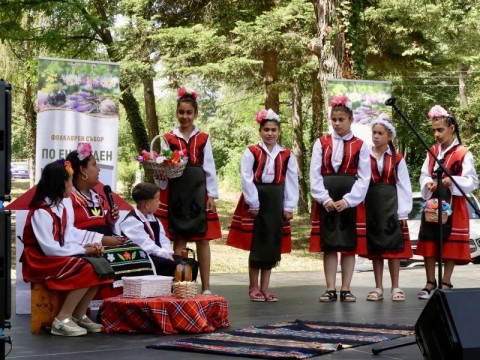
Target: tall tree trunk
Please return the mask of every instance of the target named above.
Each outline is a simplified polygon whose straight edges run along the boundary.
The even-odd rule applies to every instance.
[[[310,138],[310,143],[313,144],[315,140],[321,136],[323,132],[323,128],[324,110],[322,100],[322,95],[320,83],[318,79],[318,73],[313,71],[311,79],[311,92],[312,114],[312,126]]]
[[[279,100],[279,92],[276,83],[278,75],[278,56],[275,50],[265,49],[263,55],[263,71],[264,77],[263,81],[265,92],[265,108],[267,109],[271,108],[273,110],[278,114],[280,105]]]
[[[34,89],[35,85],[30,82],[31,78],[27,76],[24,81],[23,96],[23,109],[26,122],[27,140],[29,169],[30,177],[30,188],[35,184],[35,164],[36,142],[36,126],[37,122],[36,109],[34,95]]]
[[[463,135],[466,140],[470,139],[473,134],[473,128],[474,128],[473,124],[475,117],[474,115],[470,113],[468,103],[468,97],[466,89],[466,80],[468,75],[469,67],[468,65],[463,64],[460,66],[459,77],[459,99],[460,107],[463,113],[463,116],[465,120],[465,125],[463,130]]]
[[[141,116],[139,105],[130,88],[120,85],[122,92],[121,96],[120,101],[124,107],[127,114],[127,118],[129,122],[131,127],[134,144],[137,151],[139,153],[144,149],[149,150],[150,142],[149,144],[147,133],[143,122]]]
[[[315,53],[319,54],[319,68],[318,79],[320,83],[322,99],[325,109],[328,109],[327,82],[327,78],[340,78],[342,74],[342,70],[344,65],[345,43],[345,37],[343,31],[338,31],[330,40],[329,36],[334,31],[332,30],[341,28],[335,10],[338,6],[338,0],[312,0],[314,5],[317,23],[317,37],[312,45],[311,50]]]
[[[302,97],[299,82],[295,82],[292,93],[292,117],[293,139],[293,144],[292,149],[298,163],[299,177],[299,186],[300,194],[298,206],[298,214],[304,214],[308,213],[308,189],[306,180],[305,152],[305,145],[303,139],[302,101]]]
[[[143,80],[144,98],[145,104],[146,118],[148,133],[149,142],[151,142],[154,137],[159,134],[159,129],[158,118],[156,112],[155,98],[153,77],[149,77],[144,79]]]

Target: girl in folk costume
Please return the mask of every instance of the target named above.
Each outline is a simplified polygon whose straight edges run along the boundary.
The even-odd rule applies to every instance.
[[[443,161],[443,165],[450,173],[461,188],[467,194],[475,190],[478,185],[478,178],[474,166],[473,156],[470,151],[461,144],[458,123],[454,115],[437,104],[428,113],[436,143],[431,149],[438,159]],[[452,289],[451,277],[456,264],[461,265],[468,264],[471,260],[469,242],[469,215],[465,198],[447,175],[442,174],[442,190],[441,199],[451,204],[452,212],[442,230],[443,234],[443,243],[442,250],[444,266],[443,280],[441,285],[442,289]],[[417,295],[422,299],[429,299],[437,285],[435,277],[435,266],[438,248],[435,243],[438,239],[438,223],[425,222],[425,215],[422,215],[421,226],[418,238],[417,254],[424,256],[427,281],[426,286]],[[421,170],[420,182],[422,197],[426,200],[438,198],[436,172],[438,165],[430,154],[428,153]],[[453,137],[455,133],[458,140]]]
[[[49,289],[67,291],[65,300],[51,327],[51,333],[55,335],[68,336],[77,336],[84,335],[88,332],[101,332],[101,325],[93,322],[86,315],[87,308],[101,284],[112,283],[113,271],[106,260],[101,257],[103,250],[101,242],[103,235],[96,233],[78,229],[73,226],[73,210],[69,197],[72,187],[72,181],[73,169],[68,161],[60,160],[49,164],[43,169],[41,177],[30,205],[23,236],[24,250],[21,260],[23,264],[23,276],[26,282],[43,282]]]
[[[412,193],[410,180],[407,167],[402,155],[396,153],[393,143],[396,133],[394,125],[387,120],[378,118],[371,121],[373,146],[370,151],[371,165],[372,174],[369,188],[365,200],[367,227],[367,242],[368,258],[372,259],[376,288],[367,295],[367,301],[377,301],[383,299],[383,279],[384,259],[388,259],[388,263],[392,285],[392,301],[405,301],[404,291],[399,288],[399,281],[400,259],[412,257],[412,253],[407,224],[408,215],[412,209]]]
[[[310,252],[317,252],[324,251],[323,263],[327,286],[326,292],[319,298],[321,302],[337,301],[337,293],[335,285],[337,265],[337,252],[341,252],[341,259],[342,281],[340,296],[341,301],[352,302],[356,301],[356,297],[350,292],[350,286],[355,264],[355,254],[363,255],[367,253],[365,234],[365,210],[362,202],[367,191],[371,175],[369,150],[364,142],[354,136],[351,131],[351,125],[353,121],[353,113],[350,103],[345,96],[334,96],[330,103],[332,108],[330,118],[334,133],[323,136],[315,142],[312,152],[310,171],[311,193],[314,200],[314,208],[310,241]]]
[[[179,125],[172,131],[164,135],[164,141],[170,150],[177,150],[188,156],[188,163],[182,175],[173,179],[159,178],[160,196],[160,205],[157,213],[167,233],[167,237],[174,241],[174,250],[176,255],[181,255],[181,250],[186,246],[188,241],[194,241],[196,244],[203,294],[210,295],[210,269],[211,257],[209,240],[222,238],[220,224],[216,210],[215,201],[218,197],[218,189],[216,172],[211,143],[208,134],[201,131],[193,124],[198,115],[197,92],[183,87],[178,91],[176,115]]]
[[[293,210],[297,205],[299,196],[297,166],[296,159],[291,153],[289,149],[284,148],[277,143],[280,135],[280,118],[272,109],[259,111],[256,116],[256,120],[260,125],[259,133],[262,140],[258,145],[249,146],[245,151],[242,158],[241,167],[242,194],[234,214],[227,240],[227,245],[250,251],[249,260],[249,296],[252,301],[260,301],[275,302],[279,299],[268,290],[271,271],[280,261],[282,253],[291,252],[291,236],[290,221],[293,217]]]

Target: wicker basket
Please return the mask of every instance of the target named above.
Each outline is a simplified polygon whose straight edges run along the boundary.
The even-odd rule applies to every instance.
[[[176,178],[181,176],[189,160],[185,158],[181,160],[180,164],[164,163],[158,163],[153,160],[145,160],[140,163],[144,166],[145,171],[150,172],[156,177],[165,177],[169,179]],[[159,134],[152,139],[150,146],[150,158],[153,159],[153,146],[155,141],[161,137]]]
[[[194,298],[197,294],[197,283],[195,282],[190,282],[185,281],[181,282],[174,282],[173,285],[173,295],[178,298],[185,299],[190,298]]]
[[[162,296],[167,296],[171,295],[171,289],[173,277],[168,276],[146,275],[144,276],[126,277],[122,277],[123,283],[123,296],[131,298],[144,298]]]
[[[425,221],[428,222],[432,222],[437,223],[438,221],[438,214],[437,210],[424,210],[425,217]],[[448,218],[449,215],[444,211],[442,213],[442,223],[444,224],[447,222]]]

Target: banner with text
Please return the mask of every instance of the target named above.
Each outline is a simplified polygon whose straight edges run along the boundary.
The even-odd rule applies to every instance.
[[[118,64],[112,63],[65,59],[39,58],[38,105],[36,144],[36,183],[40,179],[42,169],[49,163],[57,159],[64,158],[72,151],[76,149],[78,142],[90,142],[93,147],[95,157],[100,168],[100,181],[111,186],[116,191],[118,147],[118,97],[120,93],[119,83],[120,71]]]
[[[327,83],[328,100],[329,104],[331,99],[335,95],[346,96],[351,103],[353,110],[353,123],[351,127],[353,134],[368,144],[372,146],[372,139],[370,121],[376,117],[392,120],[392,108],[384,104],[387,99],[391,97],[392,89],[391,81],[350,80],[340,79],[329,79]],[[329,132],[333,131],[329,124]],[[329,116],[331,108],[329,108]]]

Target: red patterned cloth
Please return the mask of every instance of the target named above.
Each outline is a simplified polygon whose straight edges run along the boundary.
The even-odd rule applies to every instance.
[[[196,333],[211,332],[220,327],[227,327],[231,324],[228,319],[228,304],[225,298],[218,296],[197,295],[194,299],[179,299],[171,296],[140,299],[133,298],[115,297],[105,299],[99,310],[99,314],[106,333],[122,332],[137,333],[174,334],[181,332]]]

